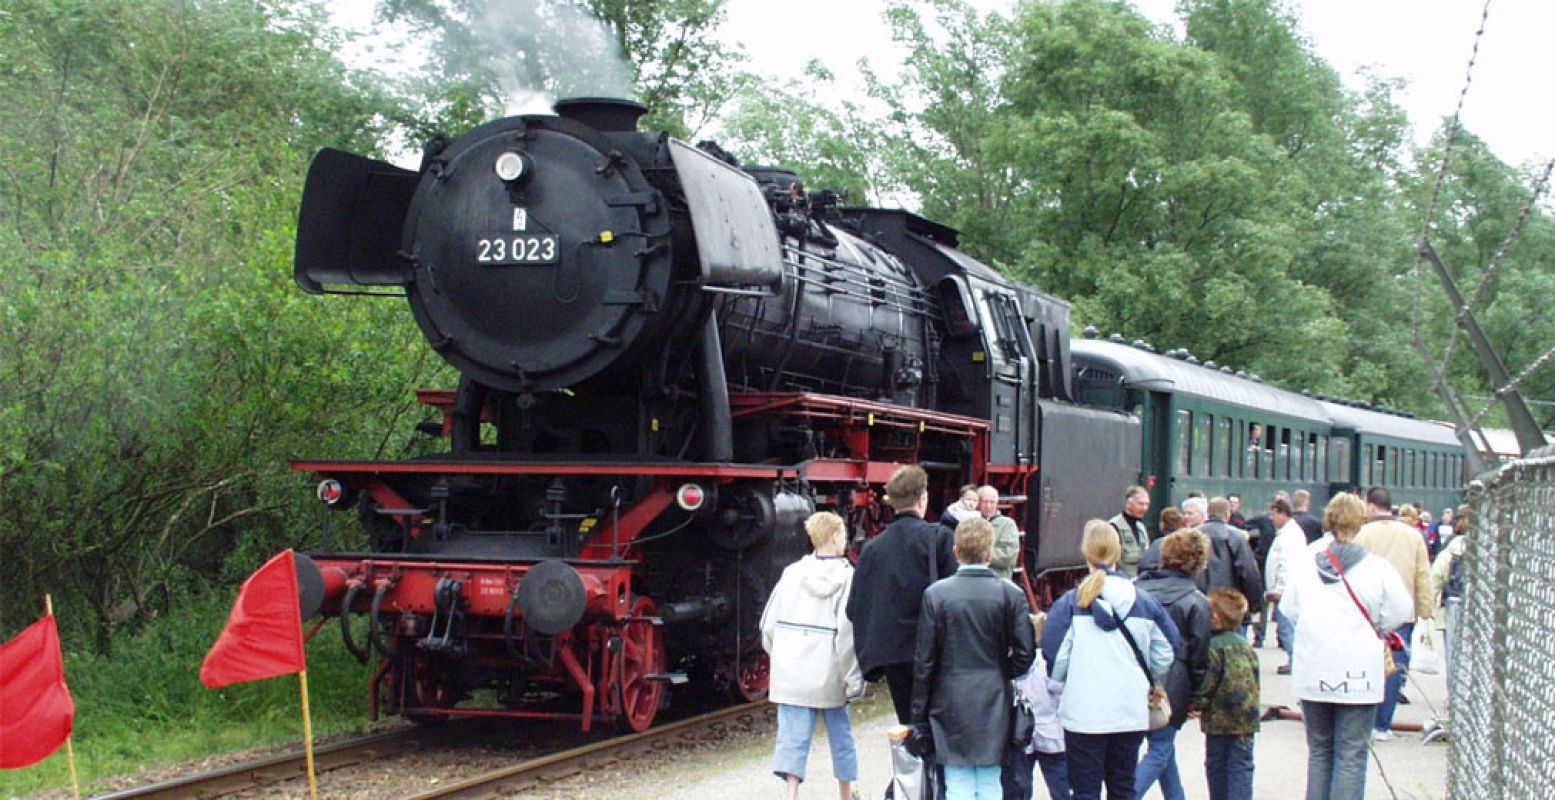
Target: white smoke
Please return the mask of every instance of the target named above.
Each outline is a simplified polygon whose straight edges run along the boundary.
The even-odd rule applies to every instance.
[[[469,5],[471,30],[485,56],[484,68],[494,76],[503,94],[502,100],[507,114],[549,113],[556,98],[591,96],[634,99],[633,73],[609,27],[582,8],[562,0],[476,0]]]

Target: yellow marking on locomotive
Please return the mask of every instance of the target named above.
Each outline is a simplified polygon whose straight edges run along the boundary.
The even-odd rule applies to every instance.
[[[579,532],[585,534],[592,530],[597,523],[595,518],[590,517],[590,518],[583,519],[579,526]]]
[[[660,422],[658,418],[653,418],[651,421],[651,432],[657,433],[660,429]]]
[[[867,416],[867,425],[872,427],[875,423],[875,414],[871,411]]]
[[[921,433],[925,432],[926,428],[926,423],[920,419],[919,428],[919,432]]]
[[[986,354],[982,351],[976,351],[972,353],[972,361],[975,363],[980,363],[986,361]]]
[[[598,241],[602,244],[608,245],[613,243],[614,237],[613,232],[607,230],[601,232],[598,237]]]

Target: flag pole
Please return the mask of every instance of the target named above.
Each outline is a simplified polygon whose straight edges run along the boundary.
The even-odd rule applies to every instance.
[[[80,791],[76,765],[73,751],[72,736],[67,736],[65,743],[67,754],[67,761],[74,799],[80,800]],[[54,616],[51,594],[45,594],[46,616]]]
[[[308,693],[307,670],[303,669],[299,672],[305,741],[306,763],[310,800],[317,800],[317,793],[312,735]]]

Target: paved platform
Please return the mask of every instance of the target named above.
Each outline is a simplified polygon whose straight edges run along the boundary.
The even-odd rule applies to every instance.
[[[771,741],[753,743],[696,768],[668,770],[674,774],[637,776],[637,795],[689,800],[782,798],[782,783],[770,771]],[[1387,800],[1394,797],[1421,800],[1445,798],[1449,747],[1443,740],[1424,746],[1421,734],[1400,732],[1393,741],[1375,743],[1369,765],[1365,798]],[[1255,797],[1279,800],[1303,796],[1307,754],[1304,729],[1300,721],[1265,721],[1255,746]],[[854,718],[855,739],[859,750],[861,778],[860,792],[864,798],[880,798],[889,780],[890,768],[886,731],[895,721],[887,701],[864,705],[868,712]],[[1413,674],[1404,693],[1413,703],[1399,706],[1396,723],[1425,725],[1433,719],[1432,706],[1445,712],[1445,682],[1442,675]],[[1188,798],[1208,797],[1203,766],[1205,740],[1192,719],[1177,737],[1177,760]],[[807,778],[800,791],[801,798],[837,798],[838,793],[824,736],[818,735],[811,753]],[[1260,649],[1263,704],[1300,707],[1291,696],[1288,677],[1275,674],[1285,655],[1276,649]],[[1035,796],[1039,800],[1047,795],[1039,778]],[[1158,786],[1144,797],[1161,797]],[[883,692],[883,687],[871,687],[871,692]]]

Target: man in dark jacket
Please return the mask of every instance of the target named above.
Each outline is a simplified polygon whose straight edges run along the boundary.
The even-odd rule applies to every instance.
[[[1322,522],[1311,513],[1311,497],[1309,492],[1305,490],[1298,490],[1291,496],[1291,504],[1293,509],[1292,518],[1302,530],[1309,545],[1314,542],[1322,536]]]
[[[915,465],[900,467],[886,485],[886,502],[895,509],[898,517],[862,549],[855,571],[846,613],[854,628],[855,647],[861,670],[868,681],[886,680],[899,723],[909,725],[913,674],[914,645],[924,590],[933,582],[954,572],[957,568],[951,540],[941,534],[940,527],[924,520],[928,502],[926,473]]]
[[[1164,683],[1172,708],[1169,725],[1148,733],[1148,750],[1136,769],[1134,785],[1136,796],[1143,797],[1159,778],[1163,796],[1171,800],[1185,796],[1175,759],[1175,740],[1177,732],[1186,721],[1190,702],[1204,677],[1210,637],[1211,615],[1206,597],[1197,588],[1193,578],[1203,571],[1209,559],[1210,538],[1200,531],[1183,530],[1162,539],[1158,567],[1142,572],[1135,582],[1136,588],[1154,598],[1164,607],[1178,629],[1180,643]]]
[[[954,551],[961,567],[950,577],[929,587],[923,597],[922,615],[916,631],[913,693],[910,711],[916,737],[932,736],[935,761],[944,767],[948,795],[1001,797],[1000,770],[1008,743],[1013,691],[1011,681],[1029,669],[1035,657],[1034,634],[1025,597],[1013,584],[998,577],[989,566],[994,533],[988,521],[972,517],[956,528]]]
[[[1267,560],[1269,550],[1275,537],[1277,528],[1267,511],[1248,521],[1247,529],[1252,533],[1255,558],[1260,570]],[[1254,630],[1253,646],[1263,647],[1269,620],[1273,613],[1272,609],[1265,607],[1264,612],[1259,614],[1259,621]],[[1290,496],[1284,491],[1276,492],[1274,499],[1284,498],[1288,501]],[[1262,576],[1266,582],[1268,576]]]
[[[1213,497],[1208,504],[1208,519],[1198,527],[1210,540],[1209,567],[1195,578],[1201,592],[1205,594],[1218,589],[1236,589],[1250,599],[1251,611],[1261,610],[1264,585],[1257,559],[1242,533],[1225,522],[1229,505],[1224,497]]]

